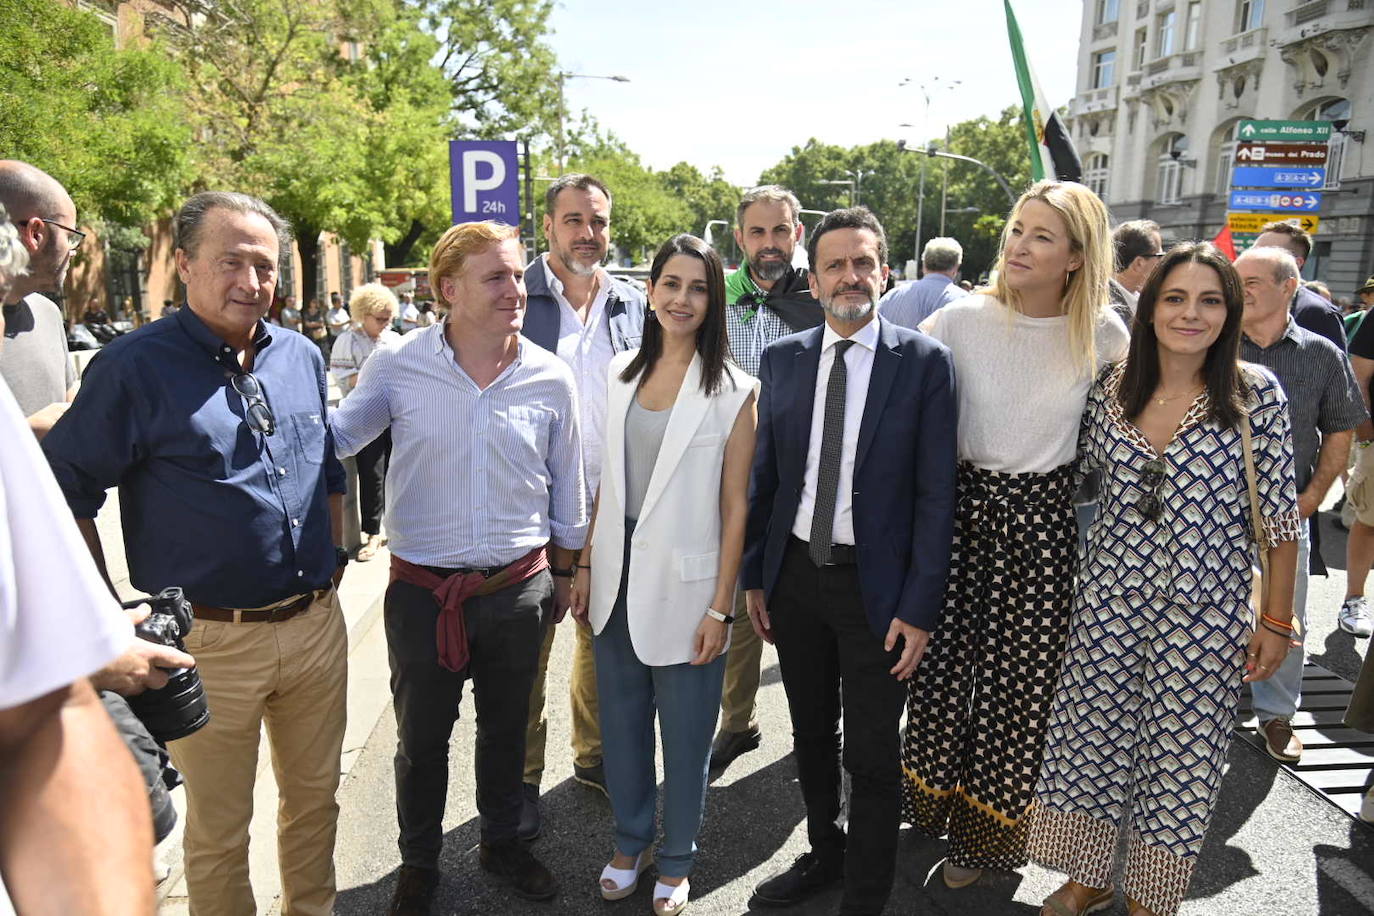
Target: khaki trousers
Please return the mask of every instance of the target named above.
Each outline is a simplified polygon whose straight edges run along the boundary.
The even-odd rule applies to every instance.
[[[186,779],[187,805],[184,860],[192,916],[248,916],[257,912],[248,872],[248,838],[261,728],[266,726],[279,793],[278,848],[282,888],[282,913],[286,916],[327,916],[333,912],[335,893],[334,847],[338,808],[335,796],[340,780],[340,757],[346,719],[347,633],[335,590],[320,590],[308,610],[283,622],[235,623],[197,620],[185,641],[187,650],[195,656],[209,705],[210,721],[198,732],[170,744],[171,757]]]
[[[545,714],[547,668],[557,630],[571,627],[574,633],[573,663],[570,682],[571,740],[575,766],[592,767],[602,763],[602,747],[591,628],[576,623],[569,617],[562,627],[548,626],[543,639],[535,681],[530,694],[526,736],[524,782],[537,786],[541,783],[544,769],[547,737],[547,718]]]
[[[756,696],[760,683],[763,642],[754,630],[746,609],[744,592],[741,588],[736,593],[734,614],[735,620],[731,627],[731,641],[727,656],[721,708],[720,732],[746,732],[755,726]]]

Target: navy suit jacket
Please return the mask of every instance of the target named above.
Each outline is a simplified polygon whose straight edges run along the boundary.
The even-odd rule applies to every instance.
[[[857,445],[851,500],[862,602],[873,634],[885,636],[893,618],[933,632],[941,616],[951,555],[957,469],[957,406],[952,355],[939,341],[879,318],[879,335]],[[760,374],[762,384],[742,579],[745,589],[763,589],[769,597],[776,585],[802,493],[824,325],[779,339],[763,351]]]
[[[560,307],[549,285],[542,257],[530,263],[525,275],[527,305],[522,334],[527,338],[550,352],[557,352],[561,314]],[[640,347],[646,308],[646,297],[635,286],[611,276],[606,308],[612,344],[615,353]]]

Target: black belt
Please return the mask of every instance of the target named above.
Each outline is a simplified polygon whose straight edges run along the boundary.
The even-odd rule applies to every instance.
[[[857,565],[857,549],[854,545],[838,544],[832,544],[830,548],[830,560],[825,566],[850,566]],[[809,555],[809,542],[790,534],[791,540]]]
[[[479,574],[486,578],[490,578],[511,565],[514,561],[497,566],[481,568],[447,568],[419,564],[426,570],[436,575],[446,579],[454,575],[467,575],[475,573]]]

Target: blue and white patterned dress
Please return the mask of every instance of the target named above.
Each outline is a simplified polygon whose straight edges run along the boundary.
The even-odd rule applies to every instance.
[[[1158,916],[1176,913],[1185,895],[1220,785],[1223,764],[1235,718],[1253,622],[1251,607],[1253,539],[1241,434],[1209,420],[1210,402],[1205,389],[1194,401],[1162,457],[1124,416],[1117,394],[1124,368],[1106,370],[1089,397],[1080,439],[1080,461],[1103,472],[1100,509],[1082,554],[1072,627],[1049,727],[1030,838],[1031,856],[1091,888],[1111,885],[1112,861],[1123,819],[1130,833],[1123,891]],[[1247,366],[1253,446],[1266,547],[1297,539],[1300,531],[1288,410],[1284,391],[1265,369]],[[1144,465],[1161,456],[1167,468],[1159,496],[1164,509],[1156,522],[1145,518],[1135,506],[1148,492]]]

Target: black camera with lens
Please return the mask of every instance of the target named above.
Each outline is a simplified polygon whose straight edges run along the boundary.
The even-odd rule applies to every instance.
[[[164,743],[188,736],[206,724],[210,716],[202,682],[195,668],[165,669],[169,679],[164,687],[128,697],[129,706],[155,739]],[[191,630],[193,623],[192,609],[179,587],[168,587],[153,597],[123,604],[126,609],[146,603],[153,608],[147,618],[135,628],[136,635],[146,641],[185,650],[183,639]]]

